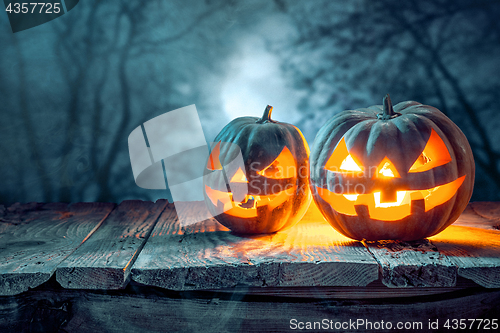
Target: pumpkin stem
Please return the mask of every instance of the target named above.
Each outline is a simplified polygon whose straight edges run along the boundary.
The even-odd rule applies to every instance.
[[[389,94],[386,94],[386,95],[383,100],[383,111],[384,115],[390,117],[395,114],[394,111],[393,107]]]
[[[386,94],[386,95],[383,100],[383,112],[378,114],[377,117],[379,119],[386,120],[394,118],[401,115],[402,114],[394,111],[393,107],[389,94]]]
[[[271,115],[272,113],[273,107],[269,105],[268,104],[266,108],[264,111],[263,117],[258,120],[257,119],[257,123],[264,123],[271,122],[273,123],[277,122],[271,119]]]

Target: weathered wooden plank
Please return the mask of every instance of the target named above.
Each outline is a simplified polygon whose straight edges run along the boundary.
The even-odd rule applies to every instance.
[[[494,279],[500,280],[498,276],[499,261],[480,258],[481,254],[488,255],[488,251],[497,252],[491,248],[481,253],[476,251],[469,254],[471,258],[457,265],[456,255],[449,251],[450,247],[437,246],[435,239],[445,240],[458,246],[454,251],[467,251],[465,247],[459,247],[458,238],[452,241],[450,230],[460,230],[455,228],[461,226],[469,227],[469,232],[477,236],[482,234],[486,230],[495,231],[494,227],[498,222],[497,214],[500,214],[500,203],[488,203],[476,202],[470,204],[455,223],[447,229],[447,233],[432,237],[432,242],[425,240],[414,242],[384,241],[378,242],[366,242],[368,249],[373,253],[380,265],[381,274],[383,283],[391,287],[451,287],[455,285],[457,274],[466,277],[472,274],[478,279],[485,279],[490,282],[482,281],[481,285],[495,287]],[[477,265],[472,269],[472,261]],[[477,211],[481,211],[483,215],[479,215]],[[447,239],[441,237],[448,234]],[[448,258],[449,253],[454,258]],[[444,248],[449,252],[442,252]],[[472,256],[477,259],[472,260]]]
[[[5,332],[153,332],[252,332],[322,331],[355,332],[363,331],[398,332],[402,331],[415,332],[448,331],[444,326],[447,319],[467,319],[482,318],[489,319],[491,328],[491,320],[497,318],[500,311],[500,290],[493,290],[475,289],[441,295],[400,299],[344,300],[322,298],[310,300],[303,300],[232,294],[222,295],[218,293],[194,292],[175,292],[130,286],[124,291],[45,290],[30,291],[20,295],[0,298],[0,331]],[[484,324],[478,329],[479,322],[475,322],[472,329],[464,331],[482,331]],[[325,328],[313,323],[324,321],[334,326]],[[429,323],[437,324],[432,331]],[[298,322],[302,322],[303,329],[299,329]],[[314,326],[306,329],[307,322]],[[403,326],[398,329],[399,321]],[[467,328],[472,324],[468,321]]]
[[[458,267],[458,274],[463,277],[470,279],[480,285],[489,288],[500,288],[500,231],[494,229],[488,230],[452,225],[439,234],[430,238],[431,242],[436,246],[440,254],[445,255],[452,264]]]
[[[132,269],[132,279],[143,284],[178,290],[221,288],[239,286],[364,286],[378,279],[378,264],[360,242],[348,239],[338,233],[326,223],[314,205],[300,223],[292,228],[271,235],[239,236],[232,233],[213,219],[208,219],[182,229],[171,208],[162,214],[146,245],[140,254]],[[196,214],[196,206],[204,203],[192,203],[191,208],[192,214]]]
[[[115,204],[105,203],[79,203],[70,205],[62,203],[41,204],[37,203],[30,203],[25,205],[16,204],[3,211],[0,217],[0,295],[11,295],[20,293],[37,286],[48,280],[56,269],[57,265],[72,253],[87,237],[93,233],[113,208]]]
[[[391,288],[386,286],[379,280],[375,281],[364,287],[346,287],[324,286],[319,288],[313,287],[268,287],[264,288],[254,287],[237,286],[232,288],[228,288],[205,290],[211,292],[218,293],[219,295],[228,294],[247,296],[255,296],[278,297],[283,298],[288,297],[292,298],[323,299],[337,299],[362,300],[395,298],[403,298],[444,294],[455,292],[464,292],[472,288],[482,288],[471,280],[459,277],[457,280],[457,285],[453,287],[445,287]]]
[[[452,224],[455,226],[463,226],[468,227],[481,228],[487,230],[498,230],[500,227],[500,203],[496,202],[471,202],[467,207],[458,219]]]
[[[137,257],[159,216],[167,204],[167,200],[160,200],[155,203],[135,200],[122,202],[108,217],[94,234],[73,253],[60,264],[56,271],[56,279],[64,288],[95,289],[116,289],[124,287],[128,282],[131,266]]]
[[[394,241],[387,241],[365,242],[368,250],[374,255],[380,266],[381,278],[383,284],[389,287],[452,287],[456,285],[457,273],[457,267],[452,264],[445,255],[439,252],[437,248],[430,243],[427,239],[412,242]]]
[[[474,211],[474,212],[483,217],[489,220],[492,228],[498,230],[500,229],[500,202],[473,202],[469,205]]]

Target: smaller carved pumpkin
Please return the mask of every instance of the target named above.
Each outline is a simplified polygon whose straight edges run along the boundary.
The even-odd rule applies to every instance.
[[[303,216],[311,201],[308,179],[309,169],[309,148],[299,129],[292,125],[271,120],[272,107],[268,106],[262,118],[252,117],[243,117],[235,119],[225,126],[217,136],[208,159],[204,176],[205,201],[210,212],[220,223],[237,233],[271,233],[293,225]],[[244,162],[243,166],[233,163],[240,152]]]
[[[474,161],[471,149],[465,136],[453,122],[436,108],[414,102],[402,102],[393,107],[387,94],[383,106],[373,106],[369,108],[341,112],[328,121],[319,131],[314,142],[311,154],[311,170],[310,179],[314,200],[329,223],[342,234],[355,239],[378,240],[385,239],[416,240],[439,233],[456,220],[466,207],[472,194],[474,179]]]

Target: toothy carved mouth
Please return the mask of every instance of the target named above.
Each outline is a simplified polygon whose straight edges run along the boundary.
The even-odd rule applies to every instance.
[[[416,200],[424,200],[426,212],[450,200],[455,194],[463,182],[466,176],[465,175],[449,183],[431,188],[432,189],[397,191],[395,202],[381,202],[381,192],[376,192],[365,194],[340,194],[334,193],[325,188],[316,187],[317,192],[322,199],[329,203],[334,210],[341,214],[352,216],[357,216],[356,206],[360,206],[365,205],[368,209],[368,214],[371,219],[387,221],[398,221],[412,214],[412,202]]]
[[[290,193],[296,193],[296,186],[291,187],[277,193],[268,195],[251,195],[247,194],[242,201],[237,201],[233,200],[233,193],[211,189],[209,186],[205,185],[205,190],[206,194],[217,211],[216,210],[217,215],[223,213],[234,216],[245,218],[256,217],[258,212],[256,208],[266,206],[271,211],[286,201],[290,197]]]

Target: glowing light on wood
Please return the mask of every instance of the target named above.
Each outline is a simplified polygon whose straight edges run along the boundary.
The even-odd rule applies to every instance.
[[[289,149],[285,146],[281,152],[275,160],[268,166],[262,170],[257,173],[268,178],[274,179],[293,178],[296,174],[296,167],[295,160],[292,154]]]
[[[425,212],[426,212],[450,200],[455,194],[464,181],[466,176],[465,175],[449,183],[434,187],[430,189],[417,190],[397,191],[397,198],[395,202],[381,202],[381,192],[362,194],[338,194],[322,188],[316,187],[317,190],[322,199],[329,203],[334,210],[344,215],[357,216],[355,206],[365,205],[368,209],[369,217],[376,220],[391,221],[397,221],[411,215],[411,211],[412,201],[423,199],[425,204]]]
[[[378,178],[399,178],[400,176],[395,167],[393,163],[386,157],[382,160],[382,161],[377,168],[377,172],[376,174]]]
[[[214,171],[215,170],[222,170],[222,166],[220,162],[219,155],[220,157],[220,142],[219,142],[213,147],[211,154],[210,152],[209,158],[207,162],[207,169]]]
[[[410,173],[417,172],[421,172],[430,170],[438,166],[446,164],[452,160],[449,152],[444,142],[435,131],[434,129],[431,129],[431,134],[427,143],[422,152],[416,160],[409,170]]]

